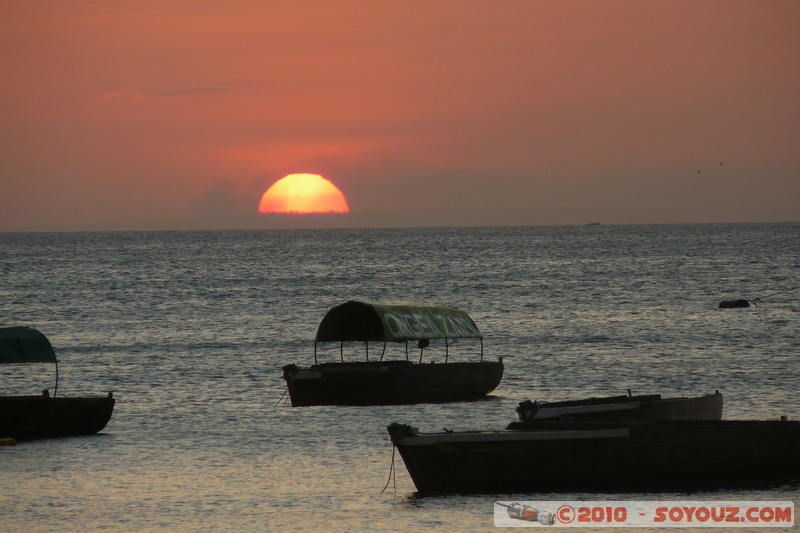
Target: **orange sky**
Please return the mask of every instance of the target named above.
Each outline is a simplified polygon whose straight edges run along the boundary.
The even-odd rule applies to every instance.
[[[0,231],[114,229],[265,228],[306,224],[299,215],[266,217],[257,213],[260,197],[273,182],[292,172],[320,173],[344,191],[351,214],[312,217],[315,226],[381,226],[713,222],[799,221],[800,213],[800,1],[700,1],[348,1],[28,1],[5,1],[0,22],[0,155]]]

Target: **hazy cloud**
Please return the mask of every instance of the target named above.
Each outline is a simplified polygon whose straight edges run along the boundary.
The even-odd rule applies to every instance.
[[[221,87],[201,86],[196,87],[182,87],[159,91],[147,92],[143,92],[133,89],[120,89],[100,95],[100,100],[105,102],[124,101],[143,100],[157,98],[171,98],[184,96],[214,94],[222,94],[229,90]]]
[[[185,87],[162,91],[153,92],[148,94],[147,97],[153,98],[172,97],[191,95],[212,94],[219,94],[227,92],[226,88],[203,86],[198,87]]]

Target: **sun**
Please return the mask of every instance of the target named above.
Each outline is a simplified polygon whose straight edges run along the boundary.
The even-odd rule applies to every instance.
[[[259,213],[273,213],[306,214],[317,213],[349,213],[349,208],[343,193],[330,181],[317,174],[298,173],[288,175],[274,183],[262,196],[259,207]]]

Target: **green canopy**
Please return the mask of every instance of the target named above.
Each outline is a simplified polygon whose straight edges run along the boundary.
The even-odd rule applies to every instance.
[[[391,341],[400,342],[412,340],[454,338],[482,338],[480,331],[466,312],[453,308],[432,304],[412,302],[382,302],[348,301],[329,310],[321,322],[316,335],[316,342],[369,341]]]
[[[44,362],[57,363],[56,355],[48,339],[41,333],[33,328],[25,327],[9,327],[0,329],[0,364],[9,363],[27,363]]]

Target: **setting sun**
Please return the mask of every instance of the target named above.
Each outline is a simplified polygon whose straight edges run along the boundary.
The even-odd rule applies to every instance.
[[[280,213],[299,214],[322,213],[349,213],[349,207],[343,194],[333,183],[319,175],[301,173],[288,175],[274,183],[262,196],[259,207],[259,213]]]

